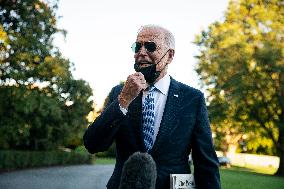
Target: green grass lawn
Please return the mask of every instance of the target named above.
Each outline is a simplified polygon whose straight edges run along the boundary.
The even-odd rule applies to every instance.
[[[256,166],[248,165],[245,167],[232,166],[230,169],[231,170],[242,171],[251,172],[264,174],[273,175],[277,170],[276,168],[270,167]]]
[[[220,171],[221,177],[222,189],[284,189],[284,178],[282,178],[270,175],[257,173],[250,172],[242,170],[230,169],[221,169]]]
[[[234,167],[230,167],[232,168],[222,168],[220,169],[222,189],[284,189],[284,178],[282,178],[270,175],[268,175],[275,171],[276,170],[255,168],[254,169],[250,168]],[[115,163],[115,159],[107,158],[96,158],[95,162],[93,163],[98,164],[113,164]],[[266,173],[267,174],[262,174],[258,172]]]
[[[115,164],[115,159],[113,158],[97,158],[97,157],[93,160],[93,164]]]

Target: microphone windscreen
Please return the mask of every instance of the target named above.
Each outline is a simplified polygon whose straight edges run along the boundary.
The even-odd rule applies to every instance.
[[[157,174],[156,166],[155,162],[151,156],[147,153],[135,152],[134,154],[130,156],[128,160],[125,163],[123,167],[120,184],[119,189],[155,189]]]

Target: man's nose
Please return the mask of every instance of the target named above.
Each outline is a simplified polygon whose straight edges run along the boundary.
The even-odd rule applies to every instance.
[[[143,55],[146,56],[147,55],[147,51],[144,45],[143,45],[138,53],[139,55]]]

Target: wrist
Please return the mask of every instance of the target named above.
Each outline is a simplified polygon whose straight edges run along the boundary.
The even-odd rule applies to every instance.
[[[120,107],[127,110],[129,105],[128,101],[120,94],[118,97],[118,100]]]

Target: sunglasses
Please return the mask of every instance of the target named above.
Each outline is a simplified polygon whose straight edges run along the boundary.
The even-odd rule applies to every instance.
[[[155,51],[157,48],[157,44],[156,46],[155,42],[147,41],[149,42],[137,42],[133,43],[132,47],[131,47],[133,52],[136,53],[138,53],[144,44],[145,49],[149,52],[151,53]]]

